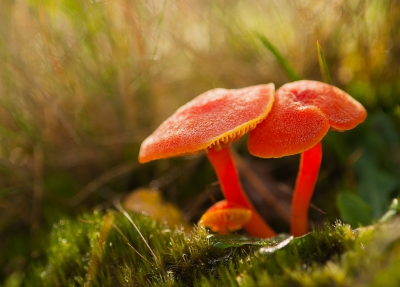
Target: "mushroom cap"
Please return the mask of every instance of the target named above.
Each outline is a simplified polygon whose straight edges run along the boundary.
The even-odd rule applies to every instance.
[[[251,210],[244,207],[240,205],[226,200],[223,200],[218,202],[213,205],[204,213],[199,222],[199,226],[200,225],[211,228],[211,230],[215,232],[226,233],[226,231],[233,231],[241,229],[250,219],[252,215]]]
[[[300,153],[313,147],[325,136],[329,129],[341,131],[352,129],[365,120],[366,116],[366,111],[362,105],[345,92],[331,85],[315,81],[302,80],[290,83],[284,85],[276,91],[274,104],[267,118],[254,129],[250,133],[248,143],[249,152],[253,155],[266,158],[279,157]]]
[[[166,120],[142,143],[139,155],[139,162],[142,163],[157,159],[192,154],[208,148],[214,148],[219,149],[223,146],[227,146],[234,141],[238,139],[254,127],[265,118],[271,109],[274,99],[274,84],[267,84],[248,87],[240,89],[215,89],[205,92],[184,105],[180,108],[170,117]]]

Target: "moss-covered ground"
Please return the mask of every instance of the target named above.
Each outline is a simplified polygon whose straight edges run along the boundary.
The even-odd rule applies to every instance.
[[[272,239],[257,239],[238,234],[223,235],[213,235],[203,228],[195,228],[189,232],[160,223],[143,214],[129,214],[114,210],[87,212],[73,219],[63,219],[55,223],[48,241],[46,255],[42,262],[33,267],[25,274],[19,274],[20,278],[24,277],[25,286],[400,286],[400,221],[398,204],[394,201],[392,208],[380,222],[370,226],[353,229],[348,225],[339,222],[329,224],[302,237],[295,238],[282,234]],[[12,286],[12,276],[5,286]],[[132,220],[141,232],[139,233],[133,225]]]

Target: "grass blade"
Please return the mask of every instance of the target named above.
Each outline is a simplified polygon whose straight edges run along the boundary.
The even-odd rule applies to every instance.
[[[162,271],[164,275],[164,278],[166,278],[166,273],[161,262],[161,261],[154,252],[152,248],[151,248],[149,244],[140,231],[138,227],[133,220],[125,210],[120,203],[121,202],[116,201],[114,204],[114,205],[128,220],[134,227],[143,241],[147,248],[148,248],[154,259],[157,264]]]
[[[321,74],[324,82],[330,84],[331,84],[331,79],[327,64],[323,53],[322,48],[318,41],[317,42],[317,48],[318,58]]]
[[[275,57],[287,74],[292,81],[300,80],[301,79],[294,70],[288,62],[277,49],[266,37],[259,33],[256,33],[256,35],[263,44]]]

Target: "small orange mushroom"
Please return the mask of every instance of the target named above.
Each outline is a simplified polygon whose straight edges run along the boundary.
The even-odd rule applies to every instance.
[[[224,234],[241,229],[251,218],[252,214],[251,210],[240,205],[226,200],[223,200],[218,202],[213,205],[204,213],[199,222],[199,224],[210,228],[213,232],[217,232],[220,234]]]
[[[365,120],[366,112],[362,105],[345,92],[331,85],[319,82],[303,80],[290,83],[284,85],[276,91],[274,105],[267,118],[250,132],[248,143],[249,152],[256,156],[266,158],[274,158],[301,153],[300,167],[297,179],[292,203],[291,234],[297,236],[305,234],[308,229],[308,208],[312,196],[322,157],[322,150],[320,142],[329,129],[339,131],[350,130]]]
[[[256,125],[266,118],[272,106],[274,99],[274,84],[267,84],[232,90],[220,89],[214,89],[200,95],[180,108],[170,117],[166,120],[142,143],[139,155],[139,162],[143,163],[157,159],[193,154],[205,149],[208,158],[213,166],[220,182],[222,191],[227,200],[252,210],[253,217],[244,227],[251,235],[259,237],[270,237],[276,234],[264,221],[248,199],[241,186],[238,176],[229,148],[230,144],[240,138],[250,130],[254,129]]]

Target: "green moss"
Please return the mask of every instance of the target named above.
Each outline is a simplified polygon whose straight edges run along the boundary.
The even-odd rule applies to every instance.
[[[172,229],[167,225],[156,222],[143,214],[130,214],[131,218],[138,227],[147,244],[143,240],[131,223],[124,215],[116,211],[100,212],[96,211],[91,214],[84,214],[76,219],[64,219],[54,224],[47,250],[47,262],[32,269],[28,275],[26,286],[223,286],[397,286],[400,281],[400,275],[397,270],[400,266],[400,218],[395,216],[377,225],[355,229],[339,222],[333,225],[326,224],[323,229],[314,231],[302,237],[295,238],[284,235],[271,239],[262,240],[241,235],[230,235],[224,236],[210,235],[204,228],[196,228],[189,234],[180,229]]]

